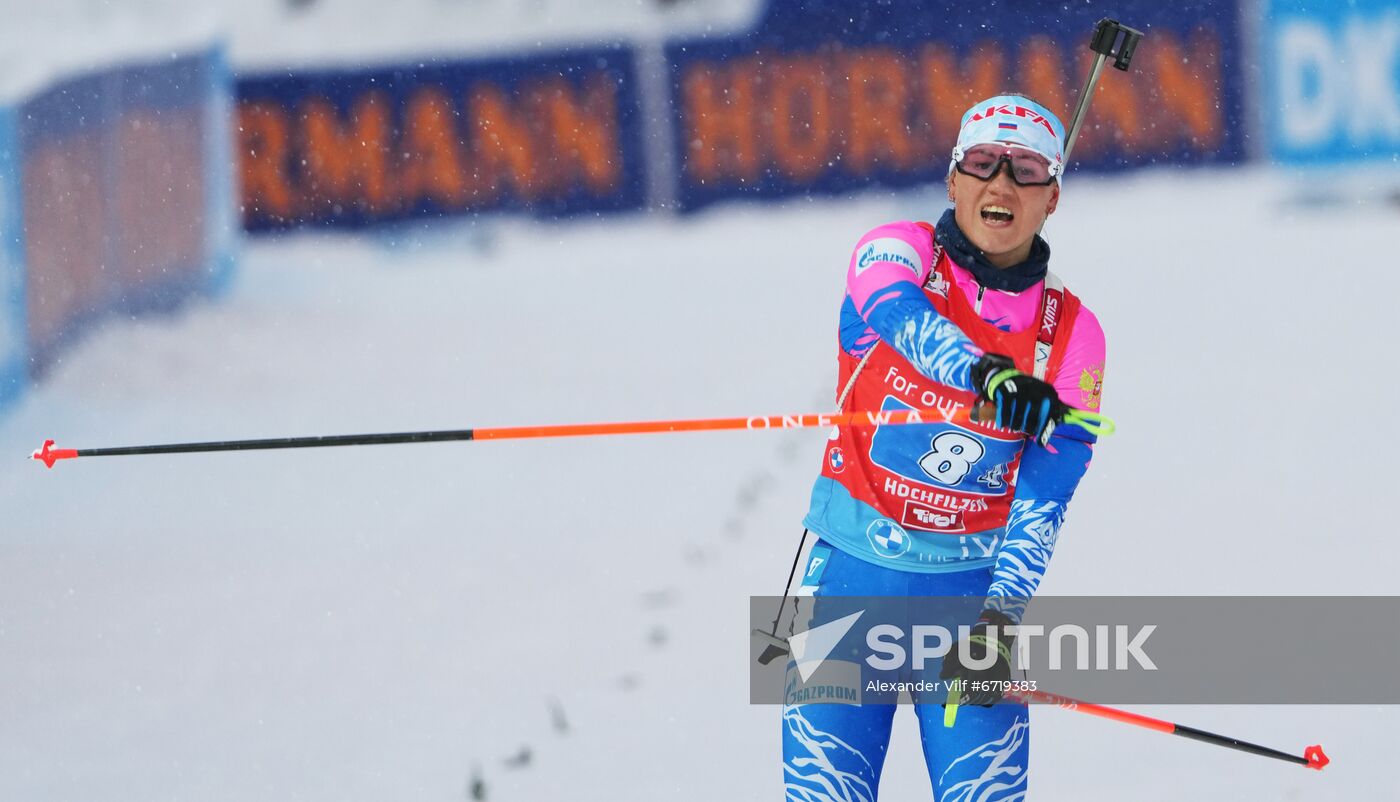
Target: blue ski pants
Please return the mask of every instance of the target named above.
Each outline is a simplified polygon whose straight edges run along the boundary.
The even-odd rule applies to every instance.
[[[791,802],[875,802],[897,704],[868,703],[790,703],[782,709],[785,798]],[[914,697],[912,708],[918,720],[924,756],[935,802],[1006,802],[1025,799],[1029,745],[1029,719],[1027,706],[1005,702],[991,707],[960,706],[953,728],[944,726],[943,700]],[[905,596],[984,596],[991,580],[990,568],[931,574],[896,570],[866,562],[818,540],[808,558],[801,593],[816,596],[900,597]],[[810,608],[812,601],[798,598]]]

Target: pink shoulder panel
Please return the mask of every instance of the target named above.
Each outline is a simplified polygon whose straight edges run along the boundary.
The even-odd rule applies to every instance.
[[[1096,316],[1085,306],[1081,305],[1068,341],[1063,361],[1053,383],[1061,400],[1072,407],[1099,412],[1106,356],[1106,348],[1104,332]]]
[[[902,221],[877,227],[861,238],[851,258],[847,276],[847,291],[861,316],[869,315],[871,298],[878,304],[884,291],[896,282],[906,281],[922,287],[931,270],[932,246],[928,232],[913,222]]]

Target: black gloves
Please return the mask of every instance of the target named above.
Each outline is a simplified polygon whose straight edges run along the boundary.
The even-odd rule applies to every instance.
[[[1069,407],[1063,403],[1052,385],[1017,370],[1011,358],[987,352],[970,368],[973,388],[985,402],[974,409],[974,419],[980,422],[991,422],[1001,427],[1019,431],[1034,439],[1043,446],[1047,444],[1057,422],[1069,411]]]
[[[1010,618],[991,610],[983,612],[977,624],[971,628],[966,644],[960,642],[954,644],[944,660],[939,677],[945,681],[960,680],[961,690],[959,704],[990,707],[1000,701],[1010,686],[1011,674],[1011,654],[1014,638],[1006,633],[1007,627],[1012,625]],[[962,663],[962,653],[966,649],[968,657],[979,663],[993,653],[997,654],[994,662],[989,668],[973,668]],[[995,628],[995,636],[989,628]]]

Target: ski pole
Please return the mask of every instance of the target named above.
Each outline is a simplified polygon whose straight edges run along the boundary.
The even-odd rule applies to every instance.
[[[1121,71],[1128,71],[1134,53],[1143,33],[1109,18],[1103,18],[1096,24],[1089,47],[1096,54],[1072,115],[1070,128],[1067,134],[1062,161],[1067,164],[1072,150],[1076,142],[1105,62],[1111,56],[1114,60],[1114,67]]]
[[[771,632],[766,632],[761,629],[753,629],[752,634],[762,640],[765,644],[764,650],[758,658],[759,664],[766,666],[779,656],[789,653],[790,649],[786,640],[778,636],[777,632],[784,608],[791,592],[791,585],[807,538],[810,530],[804,528],[785,587],[778,611],[772,623]]]
[[[531,426],[348,435],[313,436],[183,443],[88,449],[53,449],[54,440],[48,440],[30,456],[51,467],[59,460],[86,457],[306,448],[416,443],[571,437],[580,436],[728,430],[794,429],[840,425],[874,425],[930,422],[934,420],[967,421],[971,417],[967,408],[958,408],[946,415],[938,410],[917,410],[787,415]]]
[[[1331,762],[1320,745],[1308,745],[1301,756],[1175,723],[1102,705],[1089,703],[1047,692],[1012,690],[1006,695],[1030,702],[1053,704],[1065,709],[1084,713],[1169,734],[1181,736],[1202,742],[1296,764],[1319,771]]]
[[[50,468],[59,460],[90,457],[305,448],[485,440],[495,440],[695,431],[788,429],[839,426],[876,426],[890,424],[945,422],[967,423],[972,419],[969,407],[956,407],[952,410],[918,409],[716,418],[488,428],[217,441],[84,449],[54,449],[54,439],[45,440],[43,446],[31,454],[31,458],[41,461]],[[1112,422],[1097,413],[1079,412],[1078,416],[1064,420],[1094,433],[1102,432]]]

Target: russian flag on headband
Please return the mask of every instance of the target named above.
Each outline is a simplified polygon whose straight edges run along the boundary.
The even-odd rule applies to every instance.
[[[1001,122],[998,124],[998,128],[1004,130],[1016,130],[1018,127],[1017,123],[1011,122]]]

